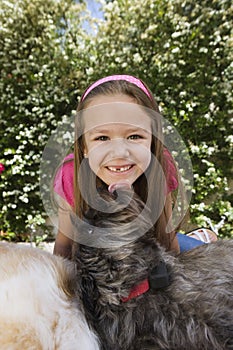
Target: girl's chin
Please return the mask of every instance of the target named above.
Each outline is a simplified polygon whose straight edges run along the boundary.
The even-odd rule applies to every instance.
[[[129,186],[132,186],[135,181],[136,181],[138,177],[119,176],[113,176],[109,177],[101,180],[103,181],[108,185],[119,183],[125,183]]]

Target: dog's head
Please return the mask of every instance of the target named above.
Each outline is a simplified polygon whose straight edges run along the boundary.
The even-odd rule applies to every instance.
[[[75,218],[72,219],[76,229],[77,235],[75,240],[80,244],[96,248],[115,249],[126,245],[126,246],[135,241],[149,231],[153,226],[150,219],[150,211],[144,203],[139,198],[131,188],[121,187],[111,192],[106,190],[101,192],[101,193],[92,204],[92,208],[85,212],[82,220]]]

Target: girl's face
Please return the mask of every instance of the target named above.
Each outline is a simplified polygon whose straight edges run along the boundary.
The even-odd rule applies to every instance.
[[[126,180],[132,185],[137,179],[149,166],[151,159],[151,145],[152,137],[151,122],[149,117],[146,113],[133,99],[126,95],[116,95],[108,96],[102,95],[94,98],[88,106],[88,109],[84,111],[84,130],[85,154],[89,161],[90,168],[102,181],[108,185]]]

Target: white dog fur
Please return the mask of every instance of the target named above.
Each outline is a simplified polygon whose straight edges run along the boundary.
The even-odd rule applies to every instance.
[[[89,328],[77,302],[73,300],[72,291],[72,279],[74,267],[72,263],[61,258],[39,249],[15,244],[11,244],[0,242],[0,350],[7,350],[99,350],[97,338]]]

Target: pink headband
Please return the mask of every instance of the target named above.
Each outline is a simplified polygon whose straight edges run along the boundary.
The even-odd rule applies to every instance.
[[[128,75],[111,75],[113,76],[108,76],[97,81],[88,87],[81,98],[81,101],[83,101],[86,97],[93,89],[102,84],[106,82],[112,81],[123,80],[131,83],[135,85],[141,89],[150,99],[151,101],[152,97],[151,94],[143,83],[142,81],[135,77]]]

